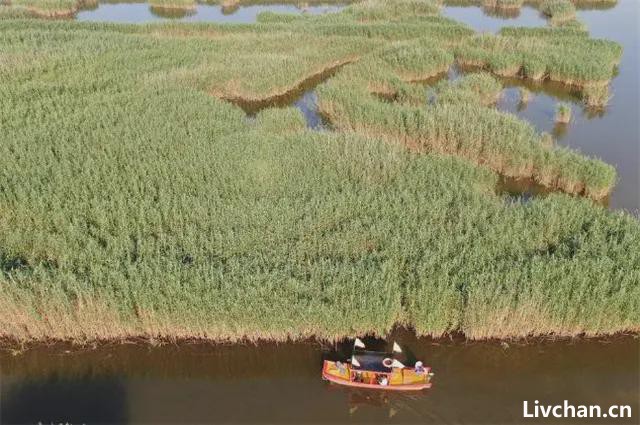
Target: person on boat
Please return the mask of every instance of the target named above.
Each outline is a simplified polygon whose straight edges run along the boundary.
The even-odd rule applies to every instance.
[[[337,361],[335,364],[340,373],[343,374],[346,372],[346,368],[343,362]]]
[[[383,374],[380,374],[378,378],[378,384],[382,386],[387,386],[389,382],[387,376]]]
[[[416,373],[425,373],[426,371],[426,370],[423,365],[422,361],[417,361],[415,364],[415,365],[414,369]]]

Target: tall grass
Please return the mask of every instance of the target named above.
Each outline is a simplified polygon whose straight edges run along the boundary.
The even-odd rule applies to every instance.
[[[378,138],[401,144],[414,151],[435,153],[458,156],[509,177],[530,178],[542,185],[572,193],[583,193],[597,200],[606,196],[615,184],[615,170],[611,166],[600,161],[586,158],[565,148],[555,147],[550,149],[541,144],[541,137],[529,123],[490,107],[496,101],[502,86],[488,75],[470,75],[454,83],[444,82],[436,87],[436,103],[425,107],[415,100],[416,94],[391,76],[384,76],[368,73],[373,65],[364,61],[345,70],[326,85],[319,88],[319,108],[338,129]],[[380,101],[369,93],[379,91],[382,86],[387,92],[395,90],[402,103],[391,104]]]
[[[346,13],[350,15],[358,21],[373,21],[380,20],[384,21],[405,20],[409,18],[439,15],[440,7],[439,1],[435,0],[363,0],[347,8]]]
[[[520,100],[520,104],[525,105],[528,103],[532,96],[531,92],[526,88],[524,87],[519,87],[518,91],[519,93]]]
[[[459,330],[472,337],[640,331],[639,223],[630,215],[609,212],[584,199],[558,194],[516,205],[495,193],[499,173],[530,174],[543,183],[596,197],[609,190],[616,176],[612,167],[563,148],[542,145],[546,139],[526,123],[491,106],[501,86],[485,74],[436,87],[435,103],[427,106],[423,88],[406,80],[440,70],[452,62],[452,48],[469,38],[469,29],[439,17],[406,18],[408,22],[357,22],[347,15],[240,26],[167,24],[139,26],[24,20],[0,20],[0,287],[0,336],[26,340],[56,338],[79,340],[141,336],[173,338],[190,337],[227,340],[316,336],[331,339],[361,333],[384,333],[397,323],[410,324],[423,334],[439,335]],[[291,88],[327,64],[355,56],[359,58],[318,89],[320,106],[336,126],[334,133],[303,130],[300,113],[292,109],[264,109],[251,121],[240,108],[213,95],[261,98]],[[393,93],[395,102],[380,102],[375,92]]]
[[[194,9],[196,6],[196,0],[149,0],[149,3],[153,9]]]
[[[574,18],[576,13],[576,9],[574,5],[571,1],[567,0],[545,0],[540,7],[541,12],[550,18],[552,22],[559,22],[569,20]]]
[[[24,9],[38,16],[45,17],[60,17],[73,15],[83,4],[85,0],[11,0],[9,7],[20,10],[20,9]],[[88,1],[89,4],[94,2]]]
[[[467,41],[456,48],[456,58],[463,65],[481,66],[501,76],[514,76],[519,74],[536,80],[546,78],[556,81],[583,87],[587,85],[606,85],[612,79],[615,69],[622,55],[622,49],[619,44],[604,40],[595,40],[584,36],[582,31],[571,28],[567,29],[525,29],[503,29],[499,35],[481,35]]]
[[[428,39],[419,39],[414,41],[396,44],[382,51],[379,55],[385,65],[389,66],[399,77],[406,81],[417,81],[427,79],[447,71],[454,60],[453,54],[442,48],[428,46]]]
[[[572,111],[570,105],[565,103],[561,103],[557,105],[556,114],[556,122],[565,124],[570,122],[572,114]]]
[[[482,3],[485,8],[502,9],[519,9],[523,4],[525,0],[483,0]]]
[[[293,133],[305,130],[306,126],[305,119],[301,111],[292,107],[287,108],[273,108],[265,109],[259,112],[256,117],[256,125],[259,130],[279,134]]]
[[[502,11],[514,10],[518,11],[523,5],[527,5],[535,7],[543,11],[547,0],[443,0],[442,3],[446,6],[474,6],[483,7],[487,10],[497,11],[504,10]],[[567,0],[576,8],[582,10],[587,9],[605,9],[613,7],[617,4],[617,0]]]

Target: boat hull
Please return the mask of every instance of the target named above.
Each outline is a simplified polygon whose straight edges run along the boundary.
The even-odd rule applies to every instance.
[[[352,381],[329,373],[328,366],[329,365],[326,361],[322,373],[322,378],[334,384],[357,388],[370,389],[386,391],[418,391],[430,388],[432,384],[428,382],[387,385],[383,385]]]

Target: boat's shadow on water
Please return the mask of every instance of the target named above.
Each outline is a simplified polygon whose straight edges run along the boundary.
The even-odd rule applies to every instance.
[[[28,380],[18,383],[3,383],[0,393],[0,414],[1,422],[6,424],[63,423],[125,423],[128,419],[128,404],[126,391],[124,383],[120,379],[114,378],[94,379],[89,386],[85,380],[71,380],[55,376],[37,380]]]

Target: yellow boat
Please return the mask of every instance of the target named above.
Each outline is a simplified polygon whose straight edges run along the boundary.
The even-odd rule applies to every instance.
[[[395,357],[395,353],[401,352],[399,346],[394,342],[394,353],[389,353],[364,350],[364,344],[357,338],[352,355],[347,362],[325,360],[323,366],[322,377],[329,382],[352,387],[398,391],[413,391],[426,389],[431,387],[431,378],[433,374],[430,367],[423,367],[421,362],[417,362],[415,367],[406,367]]]

